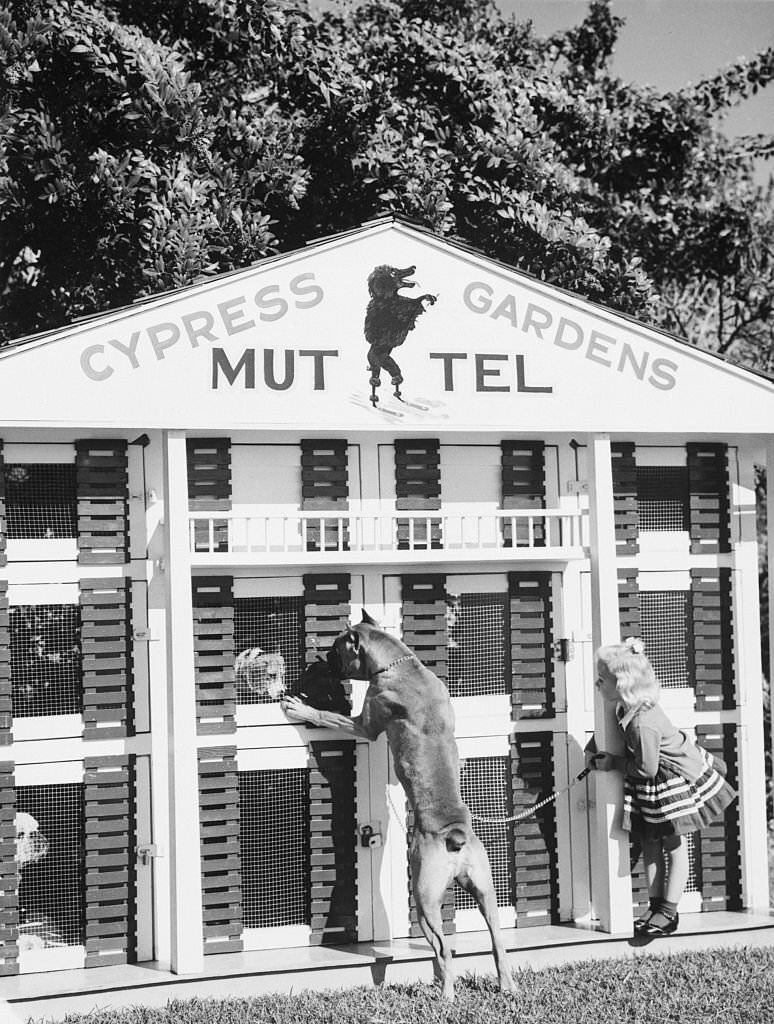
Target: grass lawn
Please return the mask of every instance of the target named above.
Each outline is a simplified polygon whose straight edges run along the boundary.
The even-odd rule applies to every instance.
[[[417,984],[303,993],[289,996],[263,996],[252,999],[171,1001],[165,1008],[138,1008],[67,1015],[66,1024],[435,1024],[691,1024],[763,1024],[774,1021],[774,949],[751,948],[585,962],[552,969],[517,972],[517,996],[503,996],[496,990],[493,976],[467,976],[457,980],[456,1001],[451,1008],[441,1001],[436,987]]]

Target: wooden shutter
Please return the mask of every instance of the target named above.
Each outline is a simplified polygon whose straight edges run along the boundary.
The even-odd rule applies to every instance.
[[[356,781],[354,741],[311,742],[309,752],[310,790],[310,833],[311,945],[329,944],[335,945],[357,941]]]
[[[619,616],[621,635],[622,640],[629,637],[641,637],[641,617],[639,597],[638,574],[636,569],[619,569],[617,570],[618,582]]]
[[[12,702],[10,613],[7,592],[8,583],[4,580],[0,580],[0,747],[9,745],[13,742],[12,727]]]
[[[738,799],[727,808],[724,815],[697,833],[698,871],[702,900],[702,910],[742,910],[740,835]],[[736,733],[736,725],[731,724],[697,725],[696,730],[697,740],[709,752],[722,758],[726,762],[728,783],[738,790],[738,767]]]
[[[696,710],[715,710],[735,707],[735,692],[733,646],[733,629],[731,609],[731,570],[727,568],[691,569],[691,608],[693,644],[689,646],[690,663],[695,684]]]
[[[348,457],[348,444],[346,440],[312,440],[302,439],[301,447],[302,510],[307,511],[331,511],[346,512],[349,506]],[[348,550],[348,530],[343,522],[340,529],[338,523],[330,521],[325,524],[324,547],[328,550]],[[318,551],[321,546],[321,520],[310,520],[307,525],[307,550]]]
[[[135,867],[134,788],[129,756],[124,755],[99,757],[86,757],[84,765],[86,968],[126,963],[135,949],[135,908],[136,888]]]
[[[727,552],[731,550],[730,535],[729,480],[727,446],[723,444],[702,444],[690,443],[686,446],[690,497],[689,522],[692,553]]]
[[[448,675],[447,614],[445,575],[418,574],[401,576],[402,596],[402,638],[425,666],[433,672],[445,683]]]
[[[3,449],[3,442],[0,440],[0,567],[7,565],[7,525],[5,491],[5,479]]]
[[[187,457],[189,511],[229,511],[231,507],[231,445],[229,438],[187,438]]]
[[[196,683],[197,734],[232,733],[236,731],[236,702],[233,581],[231,576],[213,577],[194,577],[192,582],[194,651],[194,663]]]
[[[618,442],[611,445],[612,472],[614,501],[614,519],[616,542],[617,554],[632,554],[638,552],[637,481],[635,455],[635,445],[631,443]]]
[[[15,823],[16,803],[14,763],[0,761],[0,976],[18,975],[19,971],[18,958],[18,928],[19,924],[18,871],[16,856],[16,832]]]
[[[558,922],[558,875],[555,802],[551,802],[536,813],[513,825],[515,887],[514,900],[517,927],[549,925]],[[546,731],[511,735],[511,768],[514,815],[523,812],[554,790],[553,757],[553,736]]]
[[[80,601],[84,739],[89,740],[127,736],[131,726],[132,672],[131,581],[122,578],[110,579],[86,579],[80,581]]]
[[[395,465],[396,509],[401,510],[433,510],[441,508],[440,446],[438,439],[396,439],[394,444]],[[415,522],[412,529],[409,519],[399,519],[397,526],[398,550],[405,550],[411,547],[415,549],[440,548],[442,544],[440,519],[429,518],[425,521]]]
[[[337,636],[346,629],[351,613],[351,590],[349,574],[308,574],[303,576],[305,629],[305,660],[307,665],[316,660],[318,656],[324,656]]]
[[[510,614],[511,699],[514,719],[553,716],[555,701],[555,679],[553,653],[553,611],[550,572],[514,572],[508,574]]]
[[[82,440],[76,442],[77,524],[78,561],[82,564],[123,564],[129,559],[128,482],[128,465],[127,442],[120,440]]]
[[[444,892],[441,905],[441,912],[444,934],[452,934],[456,933],[455,916],[455,883],[453,880]],[[407,870],[409,901],[409,936],[413,938],[423,938],[424,934],[418,922],[418,915],[414,895],[410,864],[410,844],[407,853]],[[408,835],[412,835],[415,822],[414,813],[407,800],[405,804],[406,814],[406,828]]]
[[[506,440],[501,442],[501,467],[502,509],[544,509],[546,504],[544,444],[540,442]],[[543,523],[537,522],[534,527],[534,546],[545,546],[546,531]],[[505,547],[510,547],[514,545],[512,525],[509,521],[503,519],[503,534]],[[516,545],[522,540],[521,531],[517,526]],[[526,525],[524,523],[524,537],[528,537]]]
[[[243,950],[242,933],[242,882],[240,844],[240,801],[235,747],[200,748],[198,753],[200,844],[202,871],[202,890],[204,955]]]

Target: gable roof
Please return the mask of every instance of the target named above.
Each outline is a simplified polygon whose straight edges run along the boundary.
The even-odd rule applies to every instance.
[[[773,379],[522,272],[457,239],[444,238],[404,217],[388,215],[234,271],[202,279],[186,287],[145,297],[125,307],[90,316],[62,328],[18,339],[0,351],[0,422],[74,422],[55,393],[38,402],[34,389],[25,418],[14,414],[14,397],[31,377],[54,377],[76,395],[84,420],[139,424],[134,406],[144,393],[151,424],[172,427],[182,420],[173,397],[184,380],[185,392],[200,399],[187,413],[186,423],[200,429],[249,424],[257,428],[291,427],[288,398],[301,401],[309,429],[327,426],[407,429],[420,423],[446,429],[501,429],[513,421],[513,430],[650,430],[648,412],[662,419],[661,430],[734,433],[768,433],[774,420]],[[379,393],[379,417],[375,419],[366,374],[353,371],[355,361],[363,368],[368,347],[363,335],[369,270],[382,263],[416,267],[417,288],[401,295],[440,294],[432,312],[428,300],[396,354],[413,391],[422,380],[426,408],[387,411],[388,378]],[[707,404],[714,395],[714,412],[723,401],[725,422],[710,427]],[[569,401],[572,384],[585,388],[586,400]],[[245,401],[245,391],[263,395],[258,407]]]

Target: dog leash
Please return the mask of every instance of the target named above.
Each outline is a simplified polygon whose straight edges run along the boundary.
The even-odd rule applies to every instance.
[[[592,765],[585,768],[566,786],[555,791],[529,808],[517,814],[502,818],[497,818],[482,816],[470,812],[473,820],[482,823],[501,825],[518,822],[527,818],[536,813],[545,806],[567,792],[589,775],[592,770]],[[387,795],[388,802],[393,813],[404,834],[408,837],[409,833],[404,824],[403,819],[399,814],[388,790]]]

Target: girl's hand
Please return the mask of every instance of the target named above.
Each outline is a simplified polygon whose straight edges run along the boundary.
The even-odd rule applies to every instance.
[[[596,754],[593,759],[592,764],[593,769],[606,772],[617,769],[619,765],[618,763],[619,759],[617,756],[605,751],[601,751]]]

